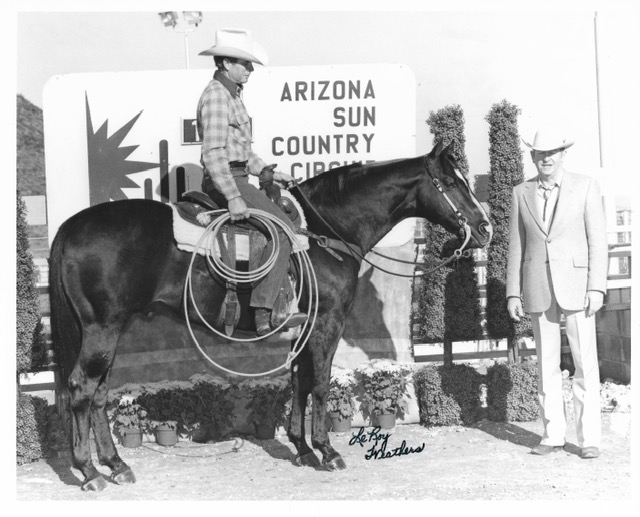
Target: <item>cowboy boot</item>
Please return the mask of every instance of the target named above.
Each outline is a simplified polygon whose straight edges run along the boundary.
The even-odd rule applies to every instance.
[[[258,336],[263,336],[271,332],[272,328],[277,328],[283,323],[286,318],[283,319],[278,322],[272,322],[272,310],[265,308],[257,308],[255,311],[255,323]],[[286,324],[286,328],[281,329],[284,330],[301,325],[307,321],[308,315],[302,312],[296,312],[291,314]]]
[[[307,313],[301,312],[293,312],[287,319],[287,315],[280,317],[273,317],[276,315],[272,315],[271,322],[274,328],[276,328],[286,322],[286,323],[282,330],[285,330],[296,327],[303,324],[307,321],[308,317]]]
[[[267,334],[271,331],[271,326],[270,322],[271,316],[271,310],[264,308],[255,308],[255,321],[256,331],[258,336],[263,336]]]

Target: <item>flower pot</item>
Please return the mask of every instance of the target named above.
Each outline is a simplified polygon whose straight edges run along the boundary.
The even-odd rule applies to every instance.
[[[122,436],[123,446],[129,448],[135,448],[141,446],[142,442],[142,431],[139,429],[124,429],[122,432]]]
[[[333,432],[350,432],[352,419],[350,418],[345,419],[341,419],[339,413],[333,413],[332,411],[329,415],[331,422],[331,428]]]
[[[165,424],[161,424],[156,427],[156,443],[163,446],[172,446],[176,444],[178,440],[177,435],[177,430],[174,426],[170,426]]]
[[[382,429],[391,429],[395,427],[396,418],[396,414],[377,414],[371,416],[371,422],[374,427],[378,427],[378,426]]]

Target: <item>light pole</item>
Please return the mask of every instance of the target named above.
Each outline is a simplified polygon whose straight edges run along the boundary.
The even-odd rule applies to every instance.
[[[194,31],[202,21],[202,12],[198,11],[183,11],[181,12],[174,11],[170,12],[164,12],[158,13],[165,28],[170,28],[179,33],[183,33],[184,35],[186,69],[189,69],[189,55],[188,34]]]

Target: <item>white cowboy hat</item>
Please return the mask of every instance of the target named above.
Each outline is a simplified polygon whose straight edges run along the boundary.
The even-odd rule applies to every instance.
[[[215,35],[215,44],[210,48],[199,53],[199,55],[210,56],[220,56],[243,59],[263,65],[267,64],[268,58],[265,49],[254,40],[250,31],[243,29],[228,28],[216,30]]]
[[[531,145],[523,139],[524,144],[532,150],[543,151],[547,151],[565,149],[573,145],[574,141],[563,137],[557,132],[548,128],[541,128],[536,132],[533,143]]]

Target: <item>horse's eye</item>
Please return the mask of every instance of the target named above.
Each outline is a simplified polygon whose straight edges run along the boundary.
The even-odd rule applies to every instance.
[[[455,180],[452,178],[448,176],[445,176],[443,179],[443,183],[446,188],[449,189],[454,187],[455,185]]]

